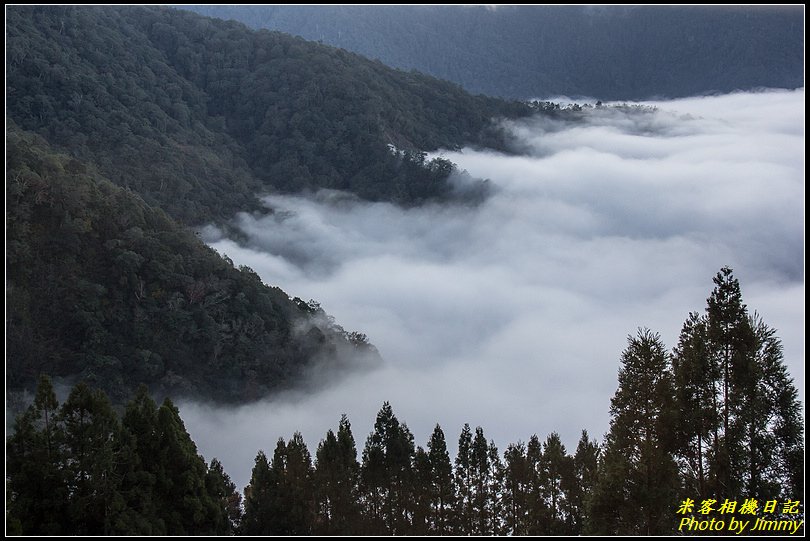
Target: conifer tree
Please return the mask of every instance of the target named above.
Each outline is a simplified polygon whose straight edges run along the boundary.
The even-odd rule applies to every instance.
[[[454,524],[453,510],[455,503],[455,492],[452,467],[447,449],[444,432],[437,423],[428,443],[428,455],[431,469],[430,484],[430,517],[431,533],[438,535],[447,535],[453,532]]]
[[[362,483],[371,533],[403,534],[409,530],[412,513],[410,496],[412,484],[412,463],[415,451],[413,436],[405,424],[401,424],[395,416],[389,403],[385,402],[377,416],[373,431],[367,439],[363,454],[363,464],[361,470]]]
[[[278,483],[271,469],[266,456],[264,452],[260,450],[256,456],[250,482],[244,489],[244,514],[241,526],[241,533],[245,535],[272,535],[272,500],[275,496]]]
[[[285,444],[283,440],[279,439],[270,467],[277,484],[275,494],[271,500],[273,504],[271,512],[272,530],[275,535],[309,535],[314,519],[314,499],[312,479],[313,475],[311,457],[300,432],[295,432],[292,438]]]
[[[673,352],[672,361],[676,393],[677,416],[674,428],[679,466],[684,489],[683,498],[704,499],[717,493],[718,481],[713,458],[718,447],[721,427],[721,418],[718,399],[721,371],[716,359],[709,352],[706,319],[694,312],[689,315],[682,328],[678,343]]]
[[[361,520],[358,498],[358,477],[359,467],[355,442],[348,418],[344,414],[340,421],[337,436],[332,430],[328,431],[325,439],[321,441],[316,452],[315,479],[317,524],[316,533],[328,535],[345,535],[360,532]]]
[[[165,522],[158,517],[158,507],[167,504],[156,499],[155,488],[157,483],[158,465],[155,459],[159,449],[159,443],[157,437],[157,417],[158,407],[151,397],[146,386],[141,385],[132,399],[127,405],[121,422],[124,441],[124,450],[128,456],[122,462],[123,467],[121,492],[127,502],[127,506],[138,514],[140,523],[127,533],[135,532],[145,535],[166,535]]]
[[[516,444],[509,444],[504,453],[503,479],[501,484],[503,491],[502,495],[503,503],[505,533],[509,535],[527,535],[529,503],[528,495],[531,483],[530,467],[527,460],[525,446],[521,441]]]
[[[419,445],[415,451],[413,462],[413,471],[411,493],[412,516],[409,534],[421,536],[427,535],[432,529],[431,520],[431,498],[432,470],[429,454]]]
[[[527,535],[540,535],[546,531],[547,517],[547,509],[543,495],[543,488],[541,480],[541,473],[543,458],[542,444],[536,434],[531,436],[527,445],[526,459],[527,463],[528,486],[527,499],[528,510],[527,515]]]
[[[489,466],[491,472],[489,494],[490,492],[490,530],[493,535],[503,535],[505,527],[505,523],[503,519],[504,513],[503,490],[504,468],[500,453],[494,441],[490,439],[489,446]]]
[[[611,534],[663,534],[672,529],[672,506],[676,496],[678,484],[677,470],[671,449],[673,445],[671,434],[673,399],[673,383],[667,355],[659,335],[643,328],[636,337],[628,337],[628,346],[622,354],[618,388],[611,402],[611,422],[605,445],[605,452],[599,467],[599,477],[591,499],[589,522],[592,532]]]
[[[255,459],[249,484],[243,489],[244,499],[244,511],[240,528],[240,533],[244,535],[270,535],[271,531],[269,522],[270,518],[269,513],[270,505],[277,483],[271,471],[267,457],[263,450],[259,450]]]
[[[502,535],[504,532],[505,524],[503,519],[504,513],[503,500],[502,496],[503,492],[504,466],[501,460],[499,450],[492,439],[489,444],[488,451],[491,474],[490,481],[490,528],[493,535]]]
[[[202,457],[198,455],[196,446],[186,430],[176,406],[167,398],[158,410],[156,429],[157,453],[152,458],[156,467],[155,501],[158,515],[165,525],[167,535],[209,535],[215,533],[218,503],[212,499],[206,490],[206,464]]]
[[[218,504],[214,530],[217,535],[231,535],[237,532],[242,518],[242,498],[231,479],[218,459],[214,458],[208,467],[206,478],[206,489],[210,497]]]
[[[565,533],[566,516],[565,511],[566,506],[564,489],[567,488],[568,482],[572,474],[572,466],[571,461],[561,440],[559,434],[552,432],[547,438],[543,445],[543,452],[541,466],[541,485],[543,489],[544,506],[548,509],[546,529],[547,534],[555,534]]]
[[[773,330],[757,316],[750,317],[743,302],[739,283],[730,268],[724,267],[714,278],[715,287],[707,300],[706,315],[690,314],[684,326],[672,360],[675,377],[677,406],[681,415],[675,432],[681,476],[684,482],[684,497],[738,498],[743,496],[766,500],[797,497],[803,486],[803,464],[797,457],[803,453],[802,435],[803,427],[797,393],[784,365],[781,345]]]
[[[499,527],[499,509],[497,480],[500,468],[500,462],[497,449],[494,445],[488,444],[481,427],[477,426],[470,450],[470,470],[471,486],[470,510],[472,514],[471,521],[473,535],[491,535],[496,534]]]
[[[707,301],[706,316],[709,353],[719,370],[720,383],[719,396],[716,400],[719,404],[720,430],[714,439],[714,467],[717,486],[713,487],[718,497],[731,498],[743,495],[743,482],[741,472],[745,458],[744,444],[742,440],[744,432],[735,428],[738,410],[744,406],[744,389],[754,384],[756,370],[753,359],[754,337],[745,305],[742,300],[739,282],[734,276],[731,268],[723,267],[713,279],[715,287]]]
[[[804,447],[802,442],[803,424],[798,394],[783,362],[782,346],[773,329],[763,322],[759,316],[755,314],[748,319],[754,338],[752,357],[745,373],[738,373],[739,398],[735,398],[737,415],[731,429],[740,432],[743,455],[740,465],[740,475],[745,493],[761,500],[786,499],[799,499],[803,491],[803,460]]]
[[[60,410],[59,419],[64,431],[64,452],[69,457],[64,466],[69,494],[67,514],[71,533],[82,535],[107,535],[113,533],[113,521],[125,506],[122,496],[119,491],[120,479],[115,465],[120,452],[120,426],[107,397],[100,391],[93,391],[83,383],[79,383],[72,391]]]
[[[456,535],[473,535],[473,513],[472,509],[473,487],[472,456],[472,434],[469,424],[465,423],[459,437],[457,455],[455,461],[455,482],[457,489],[457,495],[455,503]]]
[[[572,460],[573,468],[573,474],[565,491],[566,495],[567,511],[571,528],[567,533],[571,535],[580,535],[584,533],[587,520],[587,499],[592,491],[598,472],[599,444],[594,440],[590,440],[587,431],[583,430]]]
[[[18,524],[20,532],[27,535],[41,535],[70,533],[70,529],[64,523],[68,494],[65,473],[62,467],[65,459],[62,447],[63,431],[57,419],[58,404],[51,381],[45,376],[41,376],[34,401],[15,422],[13,435],[9,439],[7,445],[6,475],[8,480],[7,510],[10,522]]]

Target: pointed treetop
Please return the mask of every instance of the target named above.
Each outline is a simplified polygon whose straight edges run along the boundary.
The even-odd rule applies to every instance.
[[[39,381],[34,402],[36,408],[41,411],[43,410],[52,411],[58,407],[58,403],[52,383],[50,379],[47,375],[41,375]]]
[[[739,281],[734,277],[732,268],[724,266],[716,275],[713,279],[715,286],[710,296],[707,300],[707,312],[712,323],[727,323],[740,320],[746,316],[746,305],[742,303],[742,298]]]

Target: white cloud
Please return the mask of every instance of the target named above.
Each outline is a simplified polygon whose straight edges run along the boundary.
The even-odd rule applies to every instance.
[[[250,240],[244,247],[206,230],[211,245],[292,295],[315,299],[347,329],[364,331],[386,359],[383,369],[353,375],[316,394],[293,393],[233,410],[184,403],[181,413],[205,457],[219,456],[241,489],[247,482],[257,449],[272,452],[276,439],[300,429],[312,449],[344,412],[350,416],[360,451],[381,403],[387,399],[423,446],[435,422],[442,424],[452,448],[463,423],[481,426],[500,445],[557,430],[572,451],[581,428],[598,438],[608,429],[608,410],[626,337],[642,325],[660,332],[671,349],[688,311],[703,310],[715,274],[723,264],[734,267],[749,306],[777,328],[784,342],[787,363],[804,400],[804,90],[698,98],[656,103],[657,114],[600,111],[575,126],[536,120],[510,123],[526,152],[518,157],[468,150],[443,154],[477,177],[491,178],[495,194],[478,208],[430,206],[406,210],[389,205],[360,203],[324,194],[318,199],[278,195],[267,199],[277,214],[262,218],[242,214],[234,220]]]

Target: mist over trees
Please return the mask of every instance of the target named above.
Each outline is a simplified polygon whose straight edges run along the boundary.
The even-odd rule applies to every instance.
[[[48,379],[42,377],[34,403],[17,419],[13,436],[8,440],[9,533],[112,534],[379,535],[488,535],[669,534],[677,532],[679,505],[688,500],[777,502],[768,518],[803,519],[803,509],[786,510],[803,495],[803,419],[795,388],[781,359],[781,346],[774,330],[748,312],[731,268],[718,271],[704,315],[690,313],[675,349],[669,353],[657,333],[641,328],[622,351],[617,390],[611,402],[611,429],[600,444],[584,431],[573,453],[567,450],[556,433],[513,443],[501,452],[480,427],[462,426],[454,461],[448,452],[445,431],[437,424],[424,449],[386,401],[360,450],[347,416],[319,442],[314,458],[299,432],[278,440],[271,457],[259,450],[242,505],[241,497],[216,458],[208,464],[198,454],[171,400],[158,407],[142,387],[119,421],[104,394],[79,384],[61,407]],[[740,507],[724,515],[726,520],[743,512]]]
[[[99,386],[119,405],[143,382],[154,391],[224,401],[250,401],[298,383],[317,364],[346,369],[344,361],[362,350],[376,356],[362,333],[348,334],[318,307],[263,284],[252,269],[235,269],[184,226],[227,221],[240,211],[270,212],[257,197],[267,191],[347,190],[362,198],[410,205],[456,198],[448,179],[455,169],[446,159],[427,159],[425,150],[501,139],[489,126],[493,117],[526,115],[536,110],[528,105],[466,94],[458,86],[422,75],[403,73],[347,52],[278,33],[252,31],[238,23],[219,21],[168,8],[13,6],[7,10],[7,69],[8,321],[8,387],[15,392],[31,392],[40,373]]]
[[[675,510],[681,502],[778,501],[775,517],[803,517],[804,419],[776,331],[747,309],[731,268],[720,269],[703,313],[689,313],[673,351],[649,328],[628,337],[610,410],[610,430],[601,441],[583,430],[575,448],[567,448],[557,431],[497,447],[481,426],[471,424],[416,435],[385,401],[366,437],[356,435],[347,415],[311,449],[299,431],[256,453],[249,485],[237,488],[219,460],[201,457],[172,399],[197,398],[217,404],[253,401],[311,381],[337,379],[351,368],[376,366],[382,360],[364,333],[344,329],[317,303],[290,295],[205,245],[191,227],[212,223],[239,241],[249,242],[234,220],[287,212],[260,203],[266,193],[321,194],[393,208],[457,209],[485,198],[489,186],[428,151],[475,147],[514,152],[507,123],[537,114],[542,121],[579,120],[606,107],[517,102],[470,94],[454,83],[399,70],[338,48],[164,7],[9,6],[6,24],[6,386],[9,418],[20,410],[6,444],[6,533],[33,535],[341,535],[345,534],[488,535],[668,534],[676,530]],[[531,58],[507,55],[479,40],[470,45],[488,50],[481,63],[501,65],[502,95],[524,94],[506,77],[513,60],[555,88],[624,98],[653,91],[661,68],[671,75],[670,95],[690,91],[677,69],[703,73],[702,85],[715,85],[707,74],[731,73],[718,87],[765,84],[750,75],[768,66],[771,81],[792,86],[804,53],[774,38],[777,27],[791,43],[804,30],[792,13],[756,17],[720,10],[684,35],[676,12],[628,8],[620,25],[598,8],[587,16],[609,22],[582,39],[583,53],[527,40],[536,21],[520,8],[507,8],[491,21],[520,22],[511,34]],[[736,37],[710,48],[721,12],[738,28],[758,20],[749,43],[766,43],[755,55]],[[682,42],[684,58],[676,62],[645,44],[663,34]],[[632,53],[638,43],[650,56],[611,57],[601,42],[613,35]],[[559,24],[546,38],[581,21],[579,8],[554,8]],[[607,76],[592,88],[576,78],[580,59]],[[404,291],[423,320],[428,306],[410,283]],[[435,222],[421,229],[389,225],[401,236],[418,236]],[[456,229],[436,239],[441,253]],[[534,61],[561,61],[538,70]],[[505,301],[496,317],[515,309]],[[626,21],[640,32],[619,32]],[[428,47],[410,47],[416,53],[430,55]],[[804,269],[791,258],[790,273]],[[322,245],[339,242],[322,235]],[[461,61],[452,69],[470,71]]]
[[[381,359],[362,334],[347,332],[329,318],[317,303],[290,297],[278,288],[266,286],[251,268],[234,266],[159,209],[148,206],[138,195],[112,184],[92,166],[57,152],[38,136],[21,131],[11,121],[7,131],[7,261],[6,384],[12,398],[34,388],[41,373],[65,382],[84,381],[105,391],[117,405],[126,402],[141,383],[154,392],[179,398],[194,396],[219,402],[245,402],[301,382],[316,368],[332,370],[335,377],[342,369],[374,366]]]

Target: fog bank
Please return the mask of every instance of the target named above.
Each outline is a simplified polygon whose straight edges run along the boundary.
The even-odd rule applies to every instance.
[[[478,207],[428,206],[406,210],[386,203],[364,203],[328,192],[313,197],[271,196],[266,203],[276,211],[268,216],[236,215],[234,222],[248,240],[240,245],[210,227],[203,231],[208,244],[293,295],[317,300],[345,328],[365,332],[384,358],[384,367],[350,376],[316,393],[291,393],[235,409],[216,409],[200,404],[181,404],[181,414],[205,458],[219,457],[241,491],[248,481],[257,449],[272,453],[276,439],[300,429],[312,451],[328,429],[336,427],[341,413],[348,413],[360,453],[382,401],[390,401],[399,419],[407,423],[423,447],[436,421],[443,426],[453,453],[462,424],[481,425],[502,451],[507,443],[557,431],[571,452],[583,427],[600,440],[608,428],[609,406],[626,337],[642,325],[661,333],[668,348],[672,348],[688,311],[703,311],[716,272],[725,264],[734,268],[750,311],[758,311],[784,341],[786,361],[804,402],[804,97],[802,90],[737,94],[654,103],[655,112],[633,108],[594,110],[583,122],[568,124],[539,119],[508,123],[522,154],[510,156],[468,149],[441,153],[474,176],[491,179],[492,196]]]

